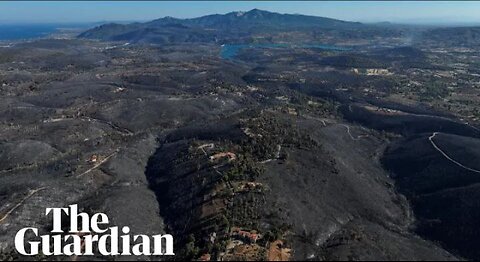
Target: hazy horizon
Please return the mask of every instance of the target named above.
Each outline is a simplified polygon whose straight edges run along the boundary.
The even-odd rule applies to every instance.
[[[124,22],[146,21],[168,16],[180,18],[190,18],[213,14],[223,14],[235,11],[246,11],[256,8],[268,11],[283,13],[293,13],[326,17],[350,21],[354,21],[367,23],[384,22],[407,24],[480,24],[480,2],[388,2],[382,1],[334,2],[253,2],[227,2],[223,1],[213,2],[141,2],[122,1],[100,2],[10,2],[0,2],[0,24],[62,23],[66,24],[73,23]]]

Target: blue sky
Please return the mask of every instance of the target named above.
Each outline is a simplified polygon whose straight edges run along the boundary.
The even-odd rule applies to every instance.
[[[119,2],[112,1],[106,2],[89,1],[42,2],[0,1],[0,23],[39,23],[119,21],[144,21],[166,16],[171,16],[183,18],[192,17],[215,13],[226,13],[232,11],[244,11],[256,8],[283,13],[297,13],[329,17],[352,21],[369,22],[385,21],[407,23],[480,23],[480,2],[397,2],[361,1],[357,2],[339,1],[308,2],[268,1],[260,2],[254,1],[210,2],[206,1],[182,2],[160,2],[125,1]]]

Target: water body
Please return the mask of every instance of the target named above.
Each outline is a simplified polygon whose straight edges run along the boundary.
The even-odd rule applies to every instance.
[[[249,48],[315,48],[327,50],[341,51],[345,51],[350,50],[349,48],[336,46],[332,45],[316,44],[281,44],[267,43],[263,44],[260,43],[256,44],[226,44],[222,45],[220,56],[224,59],[233,59],[242,49]]]
[[[95,25],[91,23],[60,23],[58,24],[0,24],[0,41],[6,41],[27,40],[40,38],[47,37],[52,34],[57,32],[61,29],[86,29]]]
[[[58,27],[57,25],[0,25],[0,40],[20,40],[45,37],[56,31]]]

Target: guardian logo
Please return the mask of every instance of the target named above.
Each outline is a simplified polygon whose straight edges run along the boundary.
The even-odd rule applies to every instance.
[[[109,220],[106,214],[98,213],[90,217],[87,213],[78,213],[77,205],[70,205],[69,208],[46,208],[46,215],[52,213],[53,217],[53,229],[50,234],[38,236],[38,229],[32,227],[20,229],[15,236],[15,247],[18,252],[23,255],[30,256],[41,254],[49,256],[52,255],[74,255],[78,256],[85,255],[94,255],[94,251],[106,256],[127,255],[174,255],[173,248],[173,238],[170,234],[149,236],[145,235],[130,235],[130,228],[126,226],[122,227],[121,231],[123,234],[119,235],[119,227],[108,227]],[[62,212],[66,214],[69,218],[69,231],[65,233],[62,229]],[[27,243],[25,237],[33,234],[38,240],[29,240]],[[80,229],[79,222],[81,223]]]

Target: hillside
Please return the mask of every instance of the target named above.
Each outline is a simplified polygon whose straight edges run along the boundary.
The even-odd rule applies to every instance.
[[[419,40],[420,43],[427,44],[434,46],[441,46],[464,47],[478,47],[480,44],[480,27],[448,27],[446,28],[437,28],[430,30],[426,31]]]
[[[369,25],[319,17],[273,13],[255,10],[185,19],[167,17],[144,23],[102,25],[72,39],[45,39],[13,43],[0,49],[0,260],[21,259],[14,249],[14,236],[22,227],[38,227],[40,234],[49,233],[52,225],[45,217],[45,208],[77,204],[84,213],[107,213],[112,226],[129,226],[133,234],[173,234],[175,242],[175,260],[423,260],[479,259],[480,198],[480,56],[475,48],[460,48],[454,44],[456,35],[468,35],[466,28],[447,34],[449,28],[410,28],[386,24]],[[114,260],[126,257],[98,257],[93,260]],[[424,42],[411,41],[413,36],[424,37]],[[138,260],[159,260],[159,257],[134,258]]]
[[[232,12],[225,14],[218,14],[210,15],[189,19],[182,19],[167,17],[144,23],[135,23],[126,25],[116,24],[108,24],[102,25],[87,31],[79,35],[80,38],[135,42],[158,43],[169,43],[202,42],[208,43],[217,42],[224,42],[233,39],[241,39],[274,32],[296,31],[323,30],[349,30],[367,28],[367,26],[360,23],[339,20],[321,17],[291,14],[282,14],[254,9],[247,12]]]

